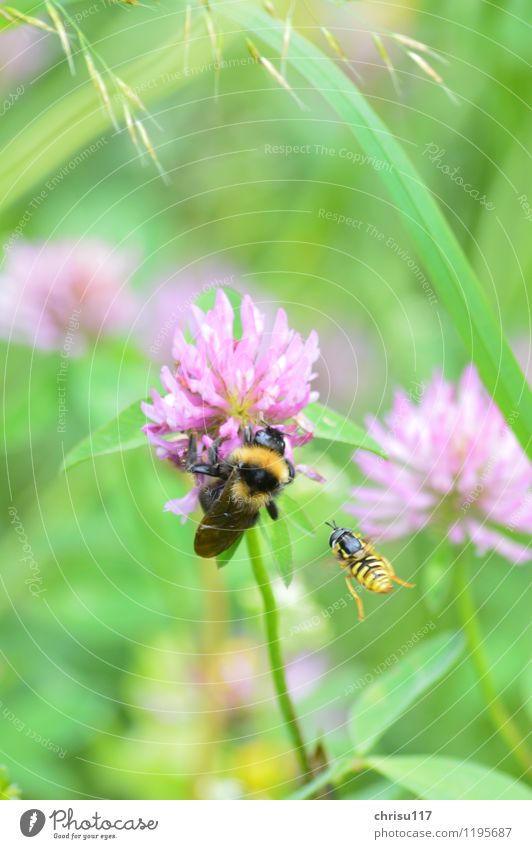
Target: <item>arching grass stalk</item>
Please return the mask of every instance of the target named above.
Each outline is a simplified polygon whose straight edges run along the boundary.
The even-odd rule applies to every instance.
[[[255,579],[264,604],[264,618],[271,674],[279,705],[286,728],[291,740],[303,777],[309,777],[312,772],[309,755],[304,742],[301,730],[287,686],[285,668],[281,648],[278,630],[278,611],[269,576],[262,554],[261,541],[257,530],[253,528],[246,532],[246,541]]]
[[[472,595],[469,571],[464,557],[456,565],[456,594],[458,610],[470,653],[471,660],[478,674],[479,685],[485,701],[487,711],[497,732],[505,741],[517,762],[529,775],[532,771],[532,754],[518,727],[500,698],[485,651],[476,607]]]

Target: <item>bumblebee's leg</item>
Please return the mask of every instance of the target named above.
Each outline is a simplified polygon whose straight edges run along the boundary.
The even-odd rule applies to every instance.
[[[208,455],[209,464],[214,466],[219,464],[219,451],[220,439],[216,439],[208,449],[207,453]]]
[[[214,477],[219,477],[216,467],[209,464],[195,463],[188,467],[187,472],[194,474],[200,474],[209,476]]]
[[[294,465],[293,464],[290,460],[286,459],[286,463],[288,467],[289,473],[289,479],[291,483],[294,479],[296,474]]]
[[[231,468],[225,463],[219,461],[218,454],[219,440],[214,441],[208,450],[208,463],[198,463],[198,455],[196,434],[190,433],[186,459],[186,469],[189,473],[198,475],[200,474],[227,480],[231,472]]]
[[[354,589],[352,585],[349,576],[345,578],[348,589],[350,593],[354,599],[357,605],[358,613],[358,617],[359,621],[364,621],[364,611],[363,604],[360,598]]]
[[[216,484],[216,483],[202,487],[199,494],[199,501],[204,513],[208,513],[211,508],[221,495],[225,487],[225,482],[221,482],[220,484]]]
[[[410,583],[409,583],[399,578],[394,574],[390,574],[390,580],[397,583],[398,584],[407,588],[413,588],[417,585]]]
[[[272,520],[277,520],[279,516],[279,512],[276,503],[271,499],[266,505],[266,509]]]
[[[197,455],[197,442],[196,437],[194,433],[190,433],[189,437],[187,453],[186,458],[186,466],[187,470],[197,463],[198,456]]]
[[[243,432],[244,442],[246,444],[252,444],[253,442],[253,433],[252,429],[250,425],[246,425]]]

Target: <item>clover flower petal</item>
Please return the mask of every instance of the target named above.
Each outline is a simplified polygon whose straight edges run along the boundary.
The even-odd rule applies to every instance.
[[[491,549],[510,561],[520,563],[531,559],[528,546],[511,538],[511,530],[529,534],[532,530],[532,466],[494,402],[485,391],[474,367],[469,365],[455,387],[439,374],[434,376],[418,403],[401,391],[396,392],[391,411],[383,423],[371,419],[367,430],[389,455],[387,461],[365,451],[357,452],[354,459],[367,481],[352,491],[353,500],[345,508],[355,515],[366,533],[384,539],[395,539],[432,525],[444,532],[453,543],[460,544],[470,541],[480,555]]]
[[[287,457],[292,458],[293,448],[304,444],[312,438],[312,432],[298,415],[317,395],[310,388],[319,351],[317,334],[312,331],[306,341],[289,327],[286,313],[279,308],[271,331],[267,331],[264,317],[249,295],[243,297],[240,308],[241,336],[235,339],[235,315],[233,306],[221,287],[216,294],[214,307],[205,313],[195,305],[191,307],[192,341],[180,326],[175,331],[172,348],[176,366],[161,368],[161,381],[166,394],[151,390],[152,403],[143,403],[142,410],[151,421],[143,428],[161,458],[173,460],[180,469],[185,469],[189,433],[194,432],[197,438],[199,455],[203,455],[216,439],[220,457],[226,457],[242,442],[244,427],[249,426],[255,431],[266,424],[279,428],[286,437]],[[170,503],[169,509],[182,515],[182,498]],[[193,504],[194,498],[184,500],[185,508]]]

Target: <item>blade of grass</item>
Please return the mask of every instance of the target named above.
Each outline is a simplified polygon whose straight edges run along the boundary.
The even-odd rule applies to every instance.
[[[402,217],[420,258],[483,381],[525,449],[532,457],[532,393],[511,351],[483,290],[451,228],[405,152],[353,83],[331,59],[297,32],[293,32],[287,61],[290,67],[317,90],[336,114],[344,120],[362,148],[368,155],[391,164],[392,168],[378,171]],[[9,140],[0,164],[0,205],[12,203],[85,143],[109,127],[106,116],[100,114],[95,92],[83,85],[31,122],[24,136]],[[212,3],[236,33],[250,32],[281,57],[284,28],[253,3]],[[173,37],[155,56],[151,54],[129,65],[121,74],[133,87],[144,79],[164,74],[183,64],[183,44],[177,51]],[[179,80],[149,89],[150,100],[166,97]],[[198,40],[204,55],[210,46]],[[34,4],[21,3],[21,8],[34,8]]]
[[[0,209],[4,209],[19,200],[35,186],[41,187],[47,175],[62,166],[94,139],[110,130],[111,119],[101,108],[101,97],[92,80],[85,78],[76,85],[69,77],[73,90],[40,112],[25,126],[24,131],[4,140],[0,163]],[[183,61],[185,45],[175,43],[179,35],[179,18],[176,18],[176,32],[159,48],[117,69],[121,78],[133,90],[142,90],[145,104],[159,100],[187,84],[188,78],[180,73]],[[199,67],[210,59],[210,43],[200,20],[193,22],[189,60]],[[4,127],[5,138],[8,130]]]
[[[406,153],[351,80],[316,46],[294,31],[287,60],[289,67],[321,94],[329,106],[344,121],[366,154],[391,164],[392,169],[379,169],[378,173],[400,213],[420,258],[468,353],[475,363],[484,383],[523,446],[532,457],[532,393],[506,340],[501,326],[488,303],[486,296],[458,241],[437,204]],[[277,56],[282,56],[283,27],[251,2],[216,4],[230,27],[252,33]]]

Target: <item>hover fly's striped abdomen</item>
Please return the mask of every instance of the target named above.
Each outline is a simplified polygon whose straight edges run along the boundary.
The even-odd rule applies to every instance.
[[[390,562],[378,554],[371,544],[359,534],[355,533],[350,529],[338,527],[335,522],[327,523],[333,530],[329,539],[329,544],[336,559],[347,571],[346,582],[349,591],[356,602],[360,621],[364,620],[364,611],[362,602],[352,585],[354,580],[367,589],[376,593],[389,593],[393,588],[393,581],[405,587],[414,586],[397,577]]]
[[[344,568],[348,568],[351,575],[362,586],[369,590],[379,593],[386,593],[391,591],[393,587],[390,578],[392,571],[387,561],[376,553],[371,545],[362,537],[345,528],[336,528],[331,535],[330,544],[336,558]]]
[[[383,560],[370,554],[365,557],[361,560],[357,560],[349,564],[350,572],[360,585],[371,591],[379,593],[386,593],[391,591],[393,587],[389,575],[389,569],[387,563]]]

